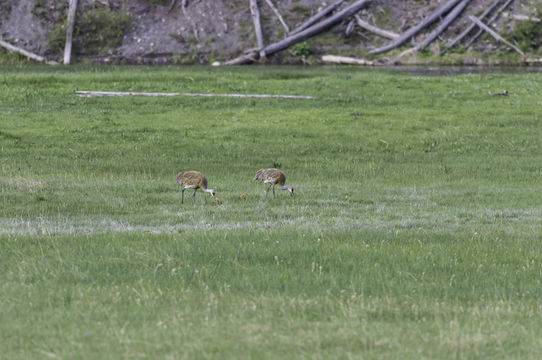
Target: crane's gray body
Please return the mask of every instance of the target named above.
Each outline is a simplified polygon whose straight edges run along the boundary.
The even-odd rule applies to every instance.
[[[292,197],[295,197],[293,187],[289,185],[285,185],[286,179],[286,174],[282,171],[278,169],[274,168],[264,168],[257,171],[254,177],[254,181],[262,181],[269,184],[269,186],[266,191],[266,199],[269,191],[272,187],[274,199],[275,197],[275,191],[274,187],[278,184],[282,190],[286,190],[289,191]]]
[[[181,171],[177,176],[177,181],[178,185],[183,187],[182,192],[182,203],[184,203],[184,192],[187,188],[194,189],[193,198],[195,204],[195,195],[197,190],[200,189],[211,194],[211,196],[215,197],[215,193],[213,189],[208,189],[208,181],[204,174],[198,171],[187,171],[183,172]]]

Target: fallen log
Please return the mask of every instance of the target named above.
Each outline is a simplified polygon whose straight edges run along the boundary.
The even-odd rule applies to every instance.
[[[258,48],[260,51],[260,57],[265,57],[265,53],[261,50],[264,48],[264,43],[261,23],[260,18],[260,13],[257,0],[250,0],[250,9],[254,25],[257,40],[257,44]]]
[[[488,90],[488,95],[497,96],[508,96],[509,94],[508,90],[503,90],[503,91],[491,93],[493,92],[489,91]]]
[[[355,17],[357,24],[362,28],[378,36],[393,40],[397,39],[399,36],[398,34],[385,30],[379,28],[364,21],[356,14]]]
[[[345,18],[353,15],[369,4],[372,0],[359,0],[351,5],[321,22],[310,27],[300,32],[293,34],[293,33],[288,37],[276,43],[269,45],[262,50],[267,56],[289,47],[299,42],[307,39],[337,24]]]
[[[328,63],[343,64],[360,65],[367,66],[371,66],[376,65],[374,61],[343,56],[329,55],[325,55],[321,57],[322,61]]]
[[[457,18],[471,0],[462,0],[462,2],[460,3],[451,11],[448,14],[444,19],[443,22],[420,43],[414,47],[415,51],[419,51],[422,50],[432,42]]]
[[[346,37],[350,36],[351,33],[355,26],[355,24],[354,20],[351,20],[347,25],[347,26],[345,30],[345,35]]]
[[[78,0],[70,0],[69,5],[68,19],[68,23],[66,33],[66,40],[64,52],[64,58],[63,60],[66,65],[70,64],[71,60],[73,33],[77,8]]]
[[[466,36],[477,26],[473,23],[467,27],[462,33],[453,40],[452,41],[447,47],[450,48],[454,47],[457,44]],[[502,0],[496,0],[492,5],[487,8],[486,9],[478,18],[482,20],[497,7]],[[443,49],[440,53],[441,56],[445,54],[447,49]]]
[[[286,95],[264,94],[224,94],[202,93],[185,93],[175,92],[171,93],[159,92],[120,92],[98,91],[75,91],[76,95],[80,97],[86,97],[115,96],[119,97],[132,96],[157,97],[163,96],[168,97],[180,96],[197,97],[222,97],[245,98],[269,98],[292,99],[313,99],[313,96],[297,95]]]
[[[275,14],[284,28],[286,32],[287,35],[289,35],[290,31],[288,26],[281,15],[277,8],[276,8],[271,0],[265,0],[266,2]]]
[[[0,40],[0,46],[1,46],[10,51],[17,52],[30,59],[48,64],[54,65],[58,64],[57,62],[48,60],[45,58],[41,56],[28,51],[13,45],[9,43],[2,40]]]
[[[487,21],[487,25],[489,25],[494,21],[497,19],[501,12],[505,10],[513,1],[514,0],[507,0],[506,3],[501,6]],[[479,36],[483,33],[483,29],[479,29],[476,34],[465,43],[465,46],[468,47],[475,41],[477,40]]]
[[[328,6],[302,24],[291,32],[290,35],[293,35],[302,31],[311,26],[327,15],[332,12],[342,4],[345,0],[339,0],[334,3]]]
[[[542,19],[532,16],[531,16],[520,14],[511,14],[507,12],[503,12],[503,16],[514,19],[515,20],[521,21],[525,21],[540,22],[541,20]]]
[[[257,51],[253,51],[246,53],[236,58],[227,61],[219,65],[241,65],[251,63],[257,61],[259,58],[259,52]]]
[[[469,19],[474,22],[482,29],[488,33],[498,41],[502,42],[514,50],[518,53],[523,56],[525,55],[521,50],[511,43],[509,42],[494,31],[477,18],[473,16],[469,16]]]
[[[406,42],[425,28],[440,18],[441,16],[449,11],[458,4],[460,0],[449,0],[446,4],[431,14],[423,21],[419,24],[412,28],[407,31],[394,41],[392,43],[382,47],[369,51],[370,54],[378,54],[390,51],[400,46]]]

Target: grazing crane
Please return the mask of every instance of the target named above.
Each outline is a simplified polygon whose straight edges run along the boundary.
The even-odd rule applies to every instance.
[[[254,177],[254,181],[255,180],[263,181],[265,183],[269,183],[269,186],[266,191],[266,200],[269,191],[272,187],[274,199],[275,197],[275,192],[274,188],[277,183],[282,190],[286,190],[290,192],[292,198],[295,198],[294,192],[294,188],[289,185],[285,185],[286,177],[285,173],[283,171],[273,168],[265,168],[257,171]]]
[[[182,193],[182,203],[184,203],[184,192],[187,188],[194,189],[193,200],[195,205],[195,197],[197,189],[201,189],[206,192],[210,193],[213,198],[215,198],[215,190],[207,188],[208,183],[207,179],[201,172],[197,171],[187,171],[185,172],[181,171],[177,176],[177,182],[179,186],[183,186]]]

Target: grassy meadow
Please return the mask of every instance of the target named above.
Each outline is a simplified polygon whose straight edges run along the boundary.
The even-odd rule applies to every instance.
[[[0,66],[0,354],[7,359],[136,359],[290,359],[538,359],[542,357],[542,109],[542,74],[483,74],[442,77],[419,76],[394,71],[343,67],[256,67],[222,68],[198,67],[96,67],[86,67]],[[78,98],[75,90],[313,95],[312,100],[205,97],[124,97]],[[216,205],[208,194],[198,191],[194,205],[188,189],[184,205],[175,179],[179,170],[201,170],[223,203]],[[278,189],[276,198],[264,199],[266,185],[252,181],[256,169],[277,166],[287,173],[287,183],[295,187],[296,199]],[[488,94],[508,90],[509,97]]]

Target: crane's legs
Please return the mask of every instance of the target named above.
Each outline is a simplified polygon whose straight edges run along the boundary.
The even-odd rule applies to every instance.
[[[272,184],[269,184],[269,186],[266,190],[266,197],[265,197],[267,200],[268,193],[272,186]]]
[[[195,198],[197,189],[195,189],[193,195],[193,201],[195,205]]]
[[[273,189],[273,194],[274,200],[276,198],[275,193],[275,185],[277,184],[273,184],[272,191]]]
[[[182,205],[184,202],[184,191],[187,189],[183,188],[182,191]]]

